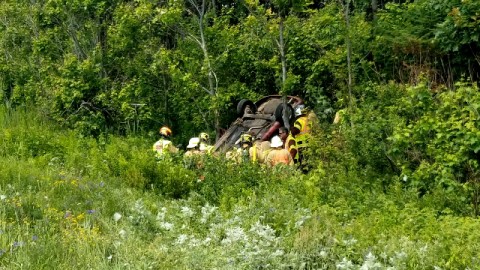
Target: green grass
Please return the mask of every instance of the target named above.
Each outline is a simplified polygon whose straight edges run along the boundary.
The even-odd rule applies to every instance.
[[[360,171],[346,171],[338,167],[320,165],[307,176],[290,169],[270,170],[248,164],[236,165],[220,159],[209,159],[202,170],[184,169],[180,156],[158,163],[150,151],[152,142],[132,137],[84,138],[71,131],[61,130],[34,112],[1,110],[0,116],[0,269],[278,269],[361,269],[435,269],[476,269],[480,267],[479,219],[460,216],[453,212],[430,207],[418,198],[415,191],[406,189],[399,184],[391,184],[387,190],[373,179],[367,182]],[[206,177],[203,182],[198,180],[200,175]]]

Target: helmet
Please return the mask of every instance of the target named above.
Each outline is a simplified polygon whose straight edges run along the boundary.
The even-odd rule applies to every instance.
[[[170,137],[172,133],[171,129],[165,126],[164,126],[160,128],[159,132],[160,134],[168,137],[169,135]]]
[[[201,140],[206,141],[210,140],[209,139],[209,135],[207,133],[203,132],[199,134],[201,135],[199,136]]]
[[[189,145],[188,143],[187,148],[189,148],[189,149],[198,147],[200,142],[200,138],[196,137],[194,137],[189,140]]]
[[[276,148],[274,147],[279,147],[283,146],[283,142],[279,136],[274,136],[271,140],[271,147]]]
[[[296,105],[295,112],[295,116],[297,116],[297,117],[301,115],[306,113],[306,109],[305,105],[301,104],[297,106]]]
[[[252,141],[252,136],[250,134],[244,133],[246,134],[242,134],[240,138],[240,142],[243,143],[251,143]]]

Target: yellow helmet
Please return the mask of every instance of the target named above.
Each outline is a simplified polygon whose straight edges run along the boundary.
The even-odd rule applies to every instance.
[[[251,143],[252,141],[252,136],[250,134],[246,133],[244,134],[242,134],[240,138],[240,142],[243,143]]]
[[[200,133],[200,134],[199,138],[204,141],[208,141],[209,139],[209,135],[207,133],[204,132]]]
[[[160,128],[159,133],[162,135],[167,136],[165,137],[171,136],[172,132],[171,129],[165,126],[164,126]]]

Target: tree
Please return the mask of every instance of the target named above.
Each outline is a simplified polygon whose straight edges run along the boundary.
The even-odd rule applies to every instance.
[[[273,0],[269,1],[265,1],[264,4],[271,13],[270,14],[276,19],[274,19],[278,25],[278,39],[275,40],[279,51],[280,56],[281,68],[281,91],[284,92],[287,78],[287,73],[286,48],[287,42],[285,39],[285,21],[288,16],[292,13],[300,13],[305,12],[307,8],[313,2],[308,0]]]

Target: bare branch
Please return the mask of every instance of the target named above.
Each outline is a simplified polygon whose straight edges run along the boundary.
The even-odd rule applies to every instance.
[[[198,43],[199,46],[202,47],[202,43],[201,42],[197,37],[190,33],[188,34],[191,39],[192,39],[197,43]]]

